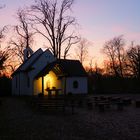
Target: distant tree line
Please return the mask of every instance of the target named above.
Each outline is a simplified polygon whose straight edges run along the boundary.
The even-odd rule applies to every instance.
[[[133,41],[132,44],[127,48],[129,49],[125,49],[125,42],[123,38],[123,36],[118,36],[120,37],[116,37],[105,43],[105,44],[103,48],[103,53],[107,56],[107,60],[105,64],[106,74],[109,75],[114,75],[116,77],[122,77],[120,78],[127,77],[134,77],[139,79],[140,77],[140,45],[134,45]]]
[[[117,36],[119,37],[114,37],[114,38],[106,42],[105,43],[102,50],[103,54],[105,54],[104,67],[103,69],[96,67],[93,69],[88,71],[89,73],[89,80],[90,86],[89,90],[92,94],[94,92],[103,93],[112,93],[119,92],[123,93],[127,92],[136,92],[136,93],[140,92],[140,85],[139,87],[140,79],[140,45],[134,45],[134,42],[132,42],[130,46],[126,46],[123,36]]]

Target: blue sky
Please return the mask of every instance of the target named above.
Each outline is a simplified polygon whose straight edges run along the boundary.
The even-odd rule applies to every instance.
[[[139,29],[140,21],[140,17],[139,12],[140,14],[140,7],[139,9],[140,3],[140,1],[138,0],[87,0],[86,2],[83,0],[76,1],[75,8],[76,6],[79,7],[75,10],[76,12],[75,13],[80,24],[83,26],[84,30],[86,30],[86,29],[90,32],[94,31],[93,32],[93,36],[100,36],[101,38],[105,38],[114,36],[118,34],[126,34],[126,35],[130,33],[135,34],[140,33],[140,27]],[[91,35],[90,38],[92,39]]]
[[[94,57],[96,58],[98,62],[98,57],[100,53],[100,51],[104,43],[112,38],[116,36],[123,35],[129,45],[131,41],[135,41],[137,43],[135,44],[140,43],[140,0],[75,0],[72,11],[73,16],[75,16],[79,25],[79,31],[82,37],[86,38],[93,42],[93,46],[90,47],[90,56]],[[16,23],[15,16],[16,10],[20,7],[28,6],[34,1],[32,0],[0,0],[0,4],[6,4],[6,6],[4,9],[0,10],[0,15],[1,21],[0,26],[6,25],[9,24],[14,24]]]

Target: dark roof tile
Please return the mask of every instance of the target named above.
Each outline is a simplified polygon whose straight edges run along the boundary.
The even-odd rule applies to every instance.
[[[85,70],[79,60],[68,60],[60,59],[58,60],[57,60],[47,65],[46,66],[43,70],[38,73],[36,77],[40,77],[46,75],[51,69],[56,75],[60,75],[59,76],[63,74],[63,75],[70,76],[78,76],[82,77],[87,76],[87,74]],[[58,66],[58,70],[57,68]]]

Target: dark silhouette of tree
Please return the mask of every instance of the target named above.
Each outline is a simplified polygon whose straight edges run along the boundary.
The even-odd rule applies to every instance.
[[[19,9],[17,13],[17,18],[19,22],[19,25],[14,26],[14,30],[16,34],[16,38],[12,39],[14,38],[11,39],[10,44],[12,46],[12,50],[14,54],[18,60],[19,64],[22,64],[24,60],[24,52],[23,54],[24,49],[28,47],[32,47],[33,36],[34,34],[31,30],[31,26],[28,21],[26,15],[27,15],[25,11],[26,10],[20,9]]]
[[[90,44],[90,43],[87,39],[83,38],[83,40],[82,38],[78,45],[76,49],[75,50],[76,56],[83,65],[84,61],[88,58],[88,48]]]
[[[0,42],[1,44],[3,37],[4,39],[4,35],[3,32],[4,32],[6,27],[3,27],[0,31]]]
[[[87,70],[90,76],[92,74],[94,70],[93,65],[93,58],[91,58],[89,62],[89,66],[88,66]]]
[[[9,26],[5,26],[1,29],[0,30],[0,77],[1,77],[7,74],[7,72],[6,72],[9,66],[9,62],[11,61],[9,61],[11,56],[13,56],[11,54],[11,50],[9,46],[6,46],[5,40],[6,36],[5,34],[8,30],[9,32],[8,27]],[[0,5],[0,10],[4,8],[6,5]],[[5,43],[5,45],[2,44]]]
[[[132,46],[127,52],[128,64],[128,68],[130,72],[130,75],[132,73],[134,77],[140,78],[140,45],[133,46],[132,44]]]
[[[0,50],[0,76],[3,75],[4,71],[6,67],[6,63],[5,65],[7,58],[8,60],[9,54],[8,53],[9,49],[7,48]]]
[[[119,37],[116,37],[105,43],[104,47],[103,48],[103,52],[107,57],[109,60],[109,64],[107,65],[111,68],[110,69],[115,76],[118,77],[123,77],[124,75],[124,68],[126,59],[125,54],[124,47],[125,43],[123,37],[121,36],[117,36]]]
[[[54,0],[53,1],[47,0],[37,0],[35,4],[31,6],[31,9],[29,13],[28,14],[30,19],[33,24],[33,28],[40,34],[44,37],[45,37],[49,44],[48,48],[50,48],[53,53],[54,56],[59,59],[60,59],[62,55],[65,59],[68,55],[68,53],[72,45],[76,43],[79,40],[77,36],[75,36],[75,32],[73,30],[71,33],[72,28],[76,23],[76,21],[74,17],[69,16],[70,11],[74,0],[60,0],[62,1]],[[39,28],[40,26],[44,28]],[[62,51],[62,50],[64,50],[63,54]]]
[[[9,49],[10,51],[9,47],[2,47],[3,40],[5,37],[4,33],[6,29],[6,26],[4,27],[0,30],[0,76],[4,75],[3,74],[4,69],[6,68],[6,64],[5,64],[7,59],[9,58]]]

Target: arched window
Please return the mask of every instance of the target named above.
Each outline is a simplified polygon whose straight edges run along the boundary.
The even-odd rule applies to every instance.
[[[73,88],[77,89],[78,87],[78,81],[74,81],[73,84]]]

